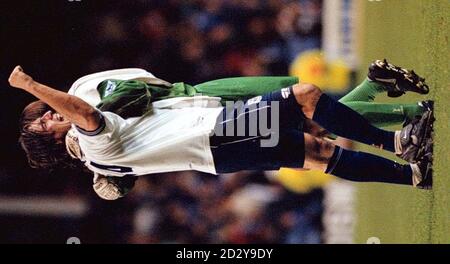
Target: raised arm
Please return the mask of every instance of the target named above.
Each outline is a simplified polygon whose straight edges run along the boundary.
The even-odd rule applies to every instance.
[[[9,82],[12,87],[23,89],[46,103],[56,111],[72,123],[87,131],[94,131],[100,126],[100,116],[97,111],[97,110],[81,99],[75,96],[70,95],[34,81],[33,78],[26,74],[20,66],[16,66],[9,78]]]

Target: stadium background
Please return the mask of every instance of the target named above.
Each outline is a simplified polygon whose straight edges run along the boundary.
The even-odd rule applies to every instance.
[[[40,81],[66,91],[79,76],[112,68],[135,67],[144,68],[161,78],[173,82],[182,81],[193,84],[213,79],[231,76],[276,75],[294,74],[327,88],[338,98],[353,83],[364,78],[369,61],[385,57],[398,64],[413,68],[427,77],[432,88],[431,97],[438,101],[435,187],[432,192],[417,191],[410,188],[377,184],[363,184],[355,185],[318,174],[301,175],[297,172],[286,171],[282,173],[246,172],[217,176],[188,172],[154,175],[139,179],[136,188],[125,198],[115,202],[102,201],[92,192],[92,175],[62,170],[43,172],[29,169],[17,142],[17,122],[21,109],[34,98],[22,92],[6,88],[0,89],[0,100],[4,110],[0,112],[0,126],[2,130],[0,158],[0,243],[65,243],[69,237],[77,237],[84,243],[364,243],[371,237],[378,237],[382,243],[450,243],[449,182],[445,165],[450,163],[445,152],[445,142],[449,142],[448,111],[438,107],[449,101],[448,42],[450,6],[448,1],[405,0],[389,1],[252,0],[248,1],[223,0],[115,1],[1,1],[0,6],[0,59],[0,81],[2,87],[7,87],[6,77],[14,66],[20,64]],[[411,95],[400,100],[421,100],[418,96]]]

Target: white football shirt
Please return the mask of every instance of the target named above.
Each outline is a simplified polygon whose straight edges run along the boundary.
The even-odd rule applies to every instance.
[[[207,108],[203,107],[186,107],[173,109],[155,109],[153,114],[137,118],[122,119],[119,115],[109,112],[102,112],[105,122],[104,128],[97,135],[87,135],[79,132],[79,143],[85,159],[85,165],[92,171],[105,175],[117,176],[132,175],[141,175],[174,171],[195,170],[213,174],[216,173],[208,138],[213,131],[218,115],[222,112],[222,107]]]

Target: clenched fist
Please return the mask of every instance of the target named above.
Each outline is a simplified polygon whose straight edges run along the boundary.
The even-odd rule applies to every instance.
[[[25,89],[31,85],[33,81],[33,79],[28,75],[24,72],[21,66],[16,66],[12,72],[8,80],[11,86],[16,88]]]

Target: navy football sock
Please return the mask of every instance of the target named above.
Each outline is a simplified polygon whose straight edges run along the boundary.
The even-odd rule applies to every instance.
[[[336,135],[363,143],[370,145],[383,146],[383,148],[392,152],[395,152],[394,139],[396,132],[386,131],[373,126],[362,116],[347,106],[332,99],[325,94],[322,94],[318,102],[312,119],[324,128]]]
[[[380,182],[409,185],[412,185],[412,170],[410,165],[403,165],[388,159],[377,156],[367,153],[346,150],[337,146],[331,158],[327,168],[326,173],[331,174],[344,179],[360,182]]]

